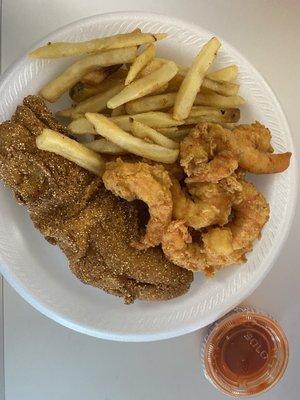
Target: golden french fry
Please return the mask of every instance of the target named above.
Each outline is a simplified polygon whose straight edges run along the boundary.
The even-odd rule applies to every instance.
[[[238,108],[234,108],[220,109],[212,107],[202,107],[198,106],[192,108],[188,117],[185,121],[185,124],[196,124],[201,122],[222,123],[228,123],[237,122],[240,117],[240,111]]]
[[[143,77],[148,75],[153,72],[159,68],[164,64],[168,62],[169,62],[169,60],[160,58],[155,58],[152,60],[140,71],[139,76],[139,77]]]
[[[237,95],[240,85],[239,85],[235,83],[223,81],[216,81],[208,78],[204,78],[202,86],[201,89],[202,91],[202,88],[208,89],[217,93],[224,96],[233,96]]]
[[[72,121],[68,126],[68,128],[72,133],[79,134],[94,134],[96,133],[93,125],[84,117],[83,117]]]
[[[153,95],[162,94],[166,92],[168,88],[168,83],[167,83],[163,85],[158,88],[151,93]]]
[[[57,58],[75,56],[101,52],[113,49],[117,49],[133,47],[148,43],[152,43],[167,37],[167,35],[162,33],[153,34],[134,31],[130,33],[114,35],[115,36],[94,39],[89,41],[81,42],[62,42],[50,43],[33,51],[29,55],[30,58]]]
[[[136,47],[132,47],[130,48],[124,48],[106,51],[102,53],[89,56],[79,60],[66,69],[63,73],[43,87],[40,92],[42,97],[50,102],[56,102],[63,94],[65,92],[75,85],[85,74],[96,67],[100,66],[104,67],[133,61],[136,54]]]
[[[82,77],[81,82],[88,85],[93,86],[98,85],[103,81],[109,76],[115,72],[120,68],[120,65],[109,66],[111,67],[102,68],[98,68],[94,70],[89,72],[85,75]]]
[[[36,138],[36,144],[39,149],[55,153],[71,161],[97,175],[102,176],[105,166],[104,162],[100,155],[74,140],[62,134],[57,132],[50,129],[43,129],[42,133]]]
[[[179,73],[168,83],[168,91],[171,92],[178,92],[179,89],[183,81],[184,77],[184,76]]]
[[[129,114],[144,113],[142,112],[154,111],[158,110],[167,109],[173,106],[176,98],[176,93],[168,93],[164,94],[139,98],[130,102],[126,103],[125,108],[127,113]]]
[[[156,144],[147,143],[143,140],[135,137],[120,128],[109,119],[100,114],[90,113],[86,113],[87,118],[94,126],[98,133],[110,141],[118,145],[129,152],[158,162],[169,163],[174,163],[178,156],[179,151],[176,149],[168,149]]]
[[[139,55],[137,57],[132,64],[128,72],[128,74],[126,78],[125,83],[126,86],[132,82],[136,77],[141,70],[154,58],[156,49],[154,45],[153,44],[149,44],[147,48]]]
[[[66,109],[57,111],[55,114],[58,117],[66,118],[74,120],[85,117],[83,113],[80,113],[72,112],[72,108],[69,109]]]
[[[123,104],[135,99],[145,96],[150,93],[156,90],[169,81],[176,75],[178,68],[174,62],[171,61],[161,66],[159,69],[148,75],[133,82],[127,86],[117,95],[112,98],[107,104],[108,107],[113,109]]]
[[[200,93],[207,93],[207,90],[213,91],[221,95],[226,96],[232,96],[237,95],[239,89],[239,85],[235,83],[231,82],[223,81],[216,81],[205,77],[203,80],[202,85],[200,89]],[[184,77],[183,75],[178,74],[168,83],[168,92],[175,92],[179,90],[180,86],[183,81]]]
[[[176,120],[182,120],[188,117],[196,96],[200,88],[206,73],[209,67],[210,67],[214,60],[221,44],[218,39],[214,37],[208,42],[204,45],[199,53],[193,62],[189,70],[184,78],[182,83],[180,87],[175,100],[174,109],[173,115]]]
[[[171,108],[175,103],[176,93],[166,93],[161,95],[149,96],[145,97],[126,103],[125,107],[127,114],[144,113],[144,112],[160,110],[167,109]],[[245,103],[245,101],[242,97],[238,96],[221,96],[214,92],[209,92],[207,93],[198,93],[194,101],[194,105],[199,105],[216,107],[225,108],[230,108],[239,106]]]
[[[98,87],[90,86],[86,85],[81,82],[77,82],[69,91],[69,97],[76,103],[78,103],[85,100],[90,97],[91,97],[96,94],[101,92],[101,90],[98,90]]]
[[[177,149],[179,148],[178,143],[175,142],[157,131],[150,127],[146,125],[131,118],[130,120],[131,124],[131,131],[133,135],[139,138],[144,139],[146,138],[151,140],[152,142],[169,149]]]
[[[111,115],[113,117],[117,116],[124,115],[126,114],[125,105],[122,105],[112,110]]]
[[[172,126],[174,127],[157,128],[158,131],[163,134],[169,137],[168,135],[172,135],[174,133],[178,132],[178,129],[180,129],[176,126]]]
[[[159,131],[167,137],[178,143],[179,142],[186,136],[188,135],[190,131],[194,126],[195,125],[182,125],[177,128],[177,131],[173,131],[161,130]],[[170,129],[168,128],[163,128],[166,129]]]
[[[57,116],[71,117],[73,113],[78,114],[88,112],[98,112],[103,111],[106,107],[107,103],[111,98],[122,90],[125,84],[120,83],[110,88],[110,89],[105,92],[98,94],[87,99],[77,104],[77,106],[57,112]]]
[[[126,131],[130,131],[130,117],[134,118],[134,119],[147,125],[153,128],[163,128],[177,126],[185,123],[182,121],[178,121],[174,120],[170,114],[156,111],[158,112],[150,112],[138,114],[117,116],[118,117],[111,117],[110,120]]]
[[[214,92],[210,92],[202,93],[201,92],[197,94],[197,95],[194,102],[194,105],[198,106],[207,106],[224,108],[228,108],[237,107],[244,104],[245,100],[240,96],[223,96],[218,94]]]
[[[210,79],[216,80],[229,81],[234,81],[237,77],[238,72],[238,68],[237,66],[233,64],[228,66],[212,72],[207,74],[206,77]]]
[[[84,145],[88,148],[97,152],[104,154],[115,154],[117,155],[126,154],[126,151],[122,148],[116,144],[111,142],[106,139],[98,139],[93,141],[85,143]]]

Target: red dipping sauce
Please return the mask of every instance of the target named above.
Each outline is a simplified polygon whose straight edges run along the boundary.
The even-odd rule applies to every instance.
[[[234,396],[252,396],[263,392],[275,385],[282,376],[286,368],[288,360],[288,345],[287,340],[282,330],[275,321],[270,318],[252,310],[240,309],[236,309],[229,315],[225,317],[214,325],[207,339],[204,350],[203,359],[206,376],[216,387],[226,394]]]

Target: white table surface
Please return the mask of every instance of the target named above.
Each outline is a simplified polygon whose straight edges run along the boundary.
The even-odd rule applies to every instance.
[[[165,341],[142,344],[118,343],[105,341],[85,336],[62,327],[40,314],[25,302],[5,281],[3,287],[4,313],[4,344],[5,400],[83,400],[147,400],[160,399],[165,400],[202,399],[215,400],[228,398],[215,390],[204,378],[199,361],[200,341],[204,331]],[[300,2],[296,0],[242,1],[161,0],[157,2],[152,0],[111,0],[107,1],[93,0],[2,0],[2,71],[37,40],[62,25],[83,17],[104,12],[134,10],[153,11],[173,15],[196,23],[224,38],[244,54],[266,78],[279,98],[289,121],[297,148],[300,148],[299,100],[300,34]],[[276,387],[259,398],[267,400],[298,400],[300,391],[300,273],[298,247],[300,232],[300,214],[298,210],[289,238],[272,270],[265,280],[247,301],[273,315],[283,326],[289,339],[291,356],[288,369],[284,377]],[[0,400],[4,388],[1,384],[1,337],[0,333]]]

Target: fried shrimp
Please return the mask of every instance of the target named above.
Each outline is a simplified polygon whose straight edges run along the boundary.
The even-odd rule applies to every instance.
[[[106,188],[116,195],[128,201],[132,201],[137,199],[141,200],[147,204],[149,209],[150,218],[147,226],[145,235],[140,242],[131,244],[138,249],[145,249],[159,245],[161,243],[162,235],[170,222],[172,217],[172,196],[170,190],[171,184],[171,180],[167,171],[160,165],[151,165],[141,162],[132,163],[122,161],[120,158],[115,161],[106,164],[106,170],[103,176],[103,181]]]
[[[172,221],[163,237],[162,244],[163,251],[169,260],[178,265],[193,271],[201,271],[208,275],[212,275],[216,269],[232,264],[240,263],[246,261],[245,254],[252,249],[253,242],[259,237],[262,229],[269,217],[269,207],[263,195],[259,193],[251,183],[241,181],[242,191],[237,202],[233,204],[234,215],[233,220],[223,227],[208,228],[208,231],[202,234],[200,242],[194,242],[185,222],[181,220]]]
[[[291,156],[290,152],[279,154],[272,154],[273,149],[270,143],[271,137],[269,130],[257,122],[251,125],[242,125],[237,127],[231,131],[217,124],[212,124],[204,123],[199,125],[194,129],[190,133],[181,143],[180,156],[180,162],[186,173],[188,175],[187,182],[216,182],[230,175],[239,167],[256,174],[267,174],[281,172],[288,168]]]
[[[242,187],[235,177],[231,176],[220,181],[218,184],[214,183],[200,183],[190,184],[188,188],[192,198],[185,189],[182,189],[178,181],[174,179],[172,181],[171,191],[173,199],[173,218],[179,220],[184,220],[186,225],[195,229],[200,229],[214,224],[223,225],[228,222],[228,218],[231,212],[231,206],[236,197],[236,193],[241,191]]]

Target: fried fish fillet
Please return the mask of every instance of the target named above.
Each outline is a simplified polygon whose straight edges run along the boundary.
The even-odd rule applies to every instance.
[[[35,138],[45,126],[68,135],[67,129],[58,123],[38,96],[29,96],[24,99],[23,105],[18,107],[11,121],[0,124],[0,178],[13,190],[18,201],[27,207],[34,224],[50,243],[58,245],[68,258],[71,270],[82,282],[101,288],[110,293],[124,298],[125,302],[130,303],[136,299],[151,300],[166,300],[182,295],[188,290],[193,279],[192,273],[177,266],[167,260],[159,247],[151,248],[145,251],[136,250],[129,244],[140,239],[141,233],[141,206],[136,202],[129,203],[115,196],[105,189],[101,179],[63,158],[55,154],[38,150],[35,144]]]

